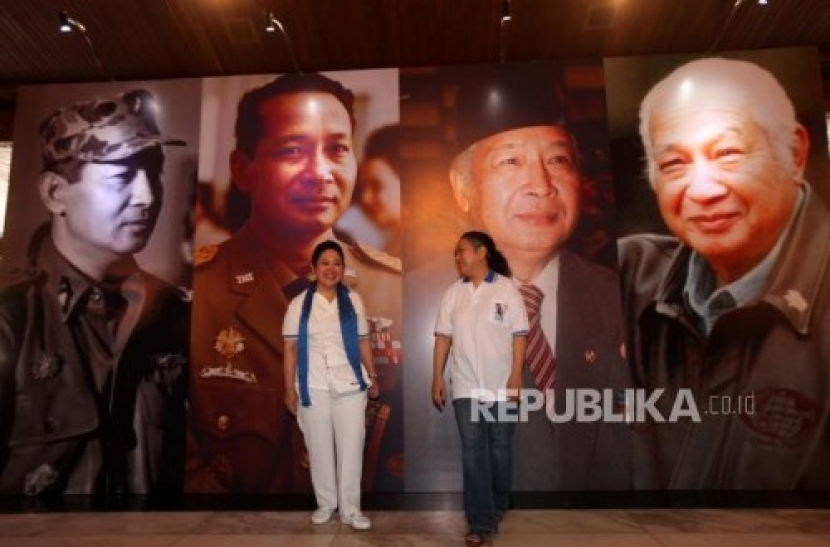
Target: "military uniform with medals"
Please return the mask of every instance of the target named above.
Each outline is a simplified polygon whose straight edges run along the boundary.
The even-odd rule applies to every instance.
[[[307,492],[311,490],[307,458],[301,434],[294,418],[284,406],[283,344],[282,323],[289,301],[308,286],[309,279],[298,276],[284,265],[268,263],[263,256],[264,248],[247,225],[224,244],[200,248],[196,254],[192,346],[194,365],[191,372],[191,404],[186,490],[193,492]],[[344,243],[346,258],[345,283],[361,292],[370,316],[389,317],[399,338],[401,310],[401,287],[400,264],[398,260],[354,243]]]

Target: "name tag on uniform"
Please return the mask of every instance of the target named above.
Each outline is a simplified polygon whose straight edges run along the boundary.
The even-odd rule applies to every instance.
[[[246,272],[235,276],[236,283],[239,285],[254,282],[254,277],[252,272]]]
[[[506,302],[496,300],[492,300],[491,303],[489,315],[490,321],[491,321],[497,324],[502,325],[507,323],[507,315],[508,307]]]

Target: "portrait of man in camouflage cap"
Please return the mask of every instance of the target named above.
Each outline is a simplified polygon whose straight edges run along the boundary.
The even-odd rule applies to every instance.
[[[108,496],[180,492],[182,487],[189,323],[189,291],[170,284],[180,279],[167,275],[167,281],[141,268],[135,256],[145,250],[157,229],[163,206],[165,161],[170,145],[184,151],[185,140],[169,138],[158,129],[165,113],[153,92],[139,87],[115,90],[86,85],[86,97],[71,87],[65,95],[47,87],[26,93],[19,112],[15,145],[32,143],[28,136],[35,133],[40,160],[34,184],[20,175],[34,164],[23,166],[29,146],[21,146],[20,163],[13,166],[10,208],[4,251],[4,271],[0,302],[0,493],[14,495],[90,494]],[[18,236],[32,212],[25,205],[37,197],[48,216],[28,237]],[[156,252],[148,259],[161,265],[160,274],[181,266],[181,251],[169,258]],[[47,98],[59,96],[66,102],[50,102]],[[25,258],[19,255],[25,242]]]

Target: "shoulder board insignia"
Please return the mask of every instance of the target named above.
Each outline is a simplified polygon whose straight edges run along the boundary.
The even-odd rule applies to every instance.
[[[786,305],[801,313],[805,312],[809,308],[809,304],[802,294],[798,291],[794,289],[790,289],[785,292],[784,298]]]
[[[213,260],[216,255],[218,251],[218,245],[207,245],[197,249],[194,255],[194,266],[199,266],[208,263]]]
[[[183,286],[174,286],[174,292],[179,299],[184,303],[188,303],[192,302],[193,290],[187,287]]]
[[[350,246],[355,254],[361,261],[381,266],[396,273],[402,273],[402,262],[400,258],[357,242]]]

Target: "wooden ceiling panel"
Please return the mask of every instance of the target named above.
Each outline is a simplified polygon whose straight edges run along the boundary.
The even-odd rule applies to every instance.
[[[26,83],[99,80],[111,78],[123,80],[283,72],[293,70],[293,62],[280,33],[265,33],[265,10],[272,10],[289,31],[299,67],[305,71],[443,65],[498,61],[503,50],[506,60],[597,58],[607,56],[708,52],[716,45],[718,50],[814,45],[821,50],[826,72],[830,53],[830,0],[769,0],[768,6],[759,6],[755,0],[742,0],[736,9],[734,0],[511,0],[513,19],[504,26],[503,47],[499,21],[503,0],[1,0],[0,9],[0,85],[8,87]],[[57,13],[63,8],[84,25],[104,69],[100,71],[81,33],[60,34]],[[606,29],[596,20],[613,8],[614,15]]]

